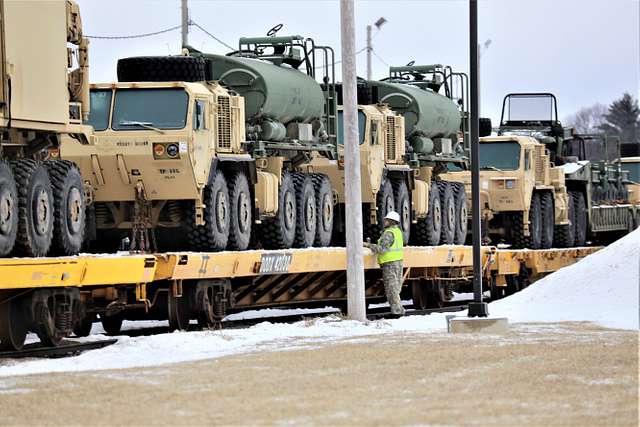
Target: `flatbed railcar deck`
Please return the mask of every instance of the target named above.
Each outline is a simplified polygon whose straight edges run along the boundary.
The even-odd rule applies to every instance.
[[[197,319],[201,327],[211,326],[230,312],[262,307],[332,305],[341,308],[346,307],[346,250],[342,248],[312,248],[308,249],[236,251],[207,253],[181,252],[150,254],[81,255],[73,257],[47,258],[13,258],[0,260],[0,348],[19,350],[28,331],[36,332],[45,345],[56,345],[73,332],[77,336],[88,334],[97,314],[106,331],[113,333],[119,331],[123,319],[169,319],[170,329],[187,329],[190,319]],[[434,247],[408,247],[404,249],[405,284],[402,298],[413,299],[415,309],[438,308],[449,302],[454,292],[466,292],[471,289],[472,251],[471,246],[438,246]],[[482,248],[485,282],[494,299],[514,292],[543,276],[575,262],[599,249],[594,247],[542,250],[511,250],[487,246]],[[384,288],[374,255],[365,249],[365,282],[367,298],[373,302],[384,299]]]

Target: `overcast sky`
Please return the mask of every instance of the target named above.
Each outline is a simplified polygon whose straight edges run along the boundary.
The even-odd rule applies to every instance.
[[[640,0],[479,0],[479,41],[491,40],[490,47],[482,54],[482,114],[498,121],[504,93],[520,91],[549,91],[557,94],[561,119],[578,109],[599,102],[607,104],[627,91],[638,97],[640,76]],[[464,0],[356,0],[357,50],[365,46],[365,27],[383,15],[388,21],[374,37],[373,71],[375,78],[388,76],[388,64],[403,65],[413,59],[418,64],[438,63],[451,65],[455,69],[468,71],[468,2]],[[318,44],[332,45],[340,57],[339,0],[244,1],[240,0],[189,0],[191,19],[228,44],[236,47],[239,36],[263,36],[268,29],[279,23],[285,24],[279,35],[296,34],[314,38]],[[79,0],[85,35],[128,35],[157,31],[180,24],[180,0]],[[115,81],[117,58],[138,55],[178,54],[180,50],[180,30],[141,39],[117,40],[91,40],[91,82]],[[225,53],[229,50],[193,26],[189,35],[190,45],[207,52]],[[358,73],[365,76],[366,56],[364,52],[358,55]]]

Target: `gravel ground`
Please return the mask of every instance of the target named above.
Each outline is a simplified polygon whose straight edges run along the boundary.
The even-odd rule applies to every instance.
[[[30,375],[0,379],[0,424],[53,424],[57,425],[92,424],[341,425],[606,425],[638,425],[638,332],[603,329],[590,324],[563,323],[516,325],[504,336],[468,335],[449,335],[445,333],[395,334],[342,340],[320,345],[310,340],[286,351],[252,353],[196,362],[135,369]]]

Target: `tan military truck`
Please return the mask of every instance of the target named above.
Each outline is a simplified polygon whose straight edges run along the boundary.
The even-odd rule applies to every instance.
[[[577,228],[586,233],[586,207],[582,193],[568,194],[564,180],[564,170],[551,164],[543,144],[530,136],[480,137],[480,170],[481,186],[480,191],[481,215],[485,236],[497,242],[502,241],[515,247],[536,249],[553,247],[554,243],[558,246],[572,246]],[[445,173],[441,178],[464,183],[467,190],[467,195],[471,195],[471,176],[469,170]]]
[[[628,179],[629,181],[626,185],[628,193],[628,201],[631,206],[633,217],[633,221],[632,228],[634,229],[640,227],[640,157],[624,157],[619,160],[623,170],[628,172]]]
[[[83,35],[78,5],[74,1],[53,0],[49,1],[0,1],[0,150],[2,154],[0,164],[0,256],[11,254],[21,256],[68,255],[78,253],[83,240],[85,203],[82,182],[78,169],[69,162],[59,160],[56,156],[62,135],[69,135],[79,142],[87,143],[91,129],[80,124],[89,111],[88,88],[88,41]]]

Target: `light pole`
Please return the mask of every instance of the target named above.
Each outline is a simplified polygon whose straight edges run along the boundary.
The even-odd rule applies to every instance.
[[[188,45],[189,20],[188,7],[188,0],[181,0],[181,26],[182,24],[181,33],[182,44],[181,49]]]
[[[367,25],[366,49],[367,53],[367,80],[372,80],[372,55],[373,51],[372,40],[372,25]],[[388,21],[384,17],[380,17],[374,24],[378,31]]]
[[[481,86],[481,61],[482,57],[486,52],[489,48],[492,42],[492,39],[487,39],[482,45],[478,45],[478,64],[477,68],[478,82],[478,116],[482,115],[481,114],[481,97],[482,93]]]

